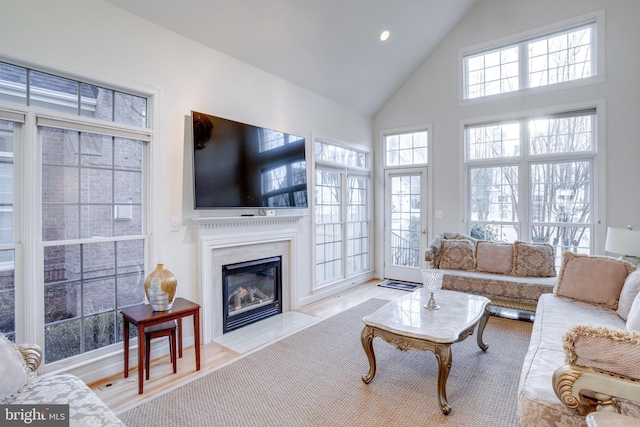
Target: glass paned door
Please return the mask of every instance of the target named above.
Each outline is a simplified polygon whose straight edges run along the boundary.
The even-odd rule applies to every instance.
[[[404,173],[395,170],[393,173],[387,173],[386,186],[385,255],[385,278],[415,282],[421,282],[420,269],[422,265],[422,255],[426,246],[426,217],[422,211],[426,207],[424,190],[426,187],[424,174],[415,171]]]

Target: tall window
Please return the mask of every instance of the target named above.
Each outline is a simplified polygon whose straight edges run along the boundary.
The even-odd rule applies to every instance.
[[[515,43],[464,55],[464,99],[470,99],[511,92],[529,88],[533,88],[588,78],[597,74],[596,59],[596,23],[594,18],[594,22],[538,37],[528,39]]]
[[[15,341],[15,324],[16,318],[15,295],[15,254],[19,241],[15,232],[14,199],[16,192],[14,157],[14,142],[15,128],[21,124],[0,119],[0,332],[4,333],[9,339]],[[3,117],[2,111],[0,111],[0,117]]]
[[[368,169],[368,154],[361,150],[343,147],[334,143],[316,139],[315,144],[316,167],[315,172],[315,221],[316,283],[321,284],[333,282],[370,270],[370,209],[370,173]]]
[[[18,283],[30,300],[23,301],[26,306],[38,306],[36,299],[44,302],[44,312],[34,319],[25,317],[23,307],[15,307],[16,317],[23,315],[23,323],[44,330],[44,363],[49,364],[113,344],[122,339],[118,309],[144,301],[144,271],[147,240],[144,207],[147,177],[147,147],[152,135],[147,128],[147,98],[5,63],[0,63],[0,103],[11,104],[32,119],[36,140],[21,138],[15,145],[32,143],[31,156],[38,156],[40,181],[27,183],[40,197],[40,207],[34,212],[18,212],[27,225],[40,223],[41,234],[23,243],[33,252],[42,251],[42,264],[36,264],[36,259],[23,259],[25,271],[39,271],[37,283]],[[7,128],[0,124],[0,143],[7,140]],[[6,286],[0,275],[0,295]],[[25,165],[37,160],[31,157],[24,159]],[[0,257],[8,255],[0,245]],[[4,228],[5,218],[0,211],[1,224]],[[0,296],[0,303],[4,307],[8,303]]]
[[[593,191],[597,165],[596,110],[587,110],[541,117],[530,117],[512,121],[466,126],[465,131],[468,218],[469,230],[474,237],[482,239],[511,242],[517,239],[528,241],[549,243],[556,247],[557,258],[566,250],[584,253],[592,253],[595,222]]]

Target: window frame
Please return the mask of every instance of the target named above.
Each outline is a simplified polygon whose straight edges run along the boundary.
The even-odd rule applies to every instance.
[[[606,77],[605,62],[605,9],[596,11],[527,31],[459,49],[458,54],[458,95],[459,105],[471,105],[479,103],[490,102],[551,92],[577,87],[593,85],[603,83]],[[579,27],[593,25],[592,62],[592,76],[586,78],[533,87],[528,87],[528,53],[525,52],[527,43],[552,36]],[[482,96],[474,98],[467,98],[468,86],[466,68],[466,58],[472,55],[491,52],[514,46],[520,46],[519,65],[519,89],[508,92]]]
[[[316,134],[312,136],[313,144],[313,183],[314,193],[310,200],[310,206],[314,212],[313,235],[312,239],[313,243],[313,283],[312,287],[314,291],[324,289],[337,283],[370,273],[373,268],[374,259],[373,254],[373,221],[372,216],[373,208],[372,204],[373,196],[373,179],[371,169],[371,153],[368,148],[354,144],[350,144]],[[318,256],[318,241],[315,227],[324,224],[341,225],[341,270],[338,276],[327,280],[319,281],[317,276]],[[340,200],[339,205],[340,210],[338,222],[334,221],[328,223],[318,223],[315,216],[316,202],[315,192],[316,188],[316,174],[319,170],[337,173],[339,177]],[[349,240],[349,224],[367,222],[368,240],[368,268],[350,273],[348,268],[349,258],[349,245],[354,239]],[[348,197],[347,196],[349,177],[365,178],[368,184],[366,191],[366,219],[362,221],[350,221],[347,212]],[[356,162],[363,159],[358,156],[364,156],[364,167],[345,164],[317,158],[316,143],[319,143],[351,151],[360,158]]]
[[[96,85],[120,93],[146,99],[146,121],[143,127],[92,118],[80,114],[76,115],[12,102],[5,100],[0,101],[0,110],[24,117],[24,125],[19,138],[16,136],[15,170],[16,176],[16,194],[14,206],[16,212],[23,212],[23,215],[15,215],[17,240],[15,253],[16,313],[16,342],[32,342],[44,346],[44,332],[43,267],[44,263],[43,244],[40,238],[42,225],[41,200],[41,175],[38,123],[38,118],[47,118],[86,126],[91,129],[118,132],[118,128],[125,133],[136,132],[149,137],[144,150],[143,194],[143,234],[145,238],[144,269],[149,272],[156,263],[161,238],[155,231],[160,229],[161,198],[157,194],[162,178],[160,163],[163,144],[157,144],[160,126],[155,118],[159,116],[159,107],[162,103],[163,91],[159,87],[104,74],[98,75],[93,71],[31,54],[22,54],[20,60],[6,56],[0,57],[0,61],[78,81],[84,84]],[[51,372],[61,368],[74,369],[77,375],[87,375],[93,377],[108,374],[108,367],[100,368],[98,373],[93,365],[86,363],[94,359],[107,357],[115,363],[120,358],[121,342],[116,343],[52,363],[40,366],[39,373]]]
[[[603,253],[607,229],[601,225],[606,223],[606,195],[602,190],[606,188],[605,178],[606,156],[606,102],[602,99],[579,103],[482,118],[474,120],[469,119],[460,121],[461,144],[463,148],[461,156],[461,169],[463,188],[461,195],[464,214],[462,219],[467,233],[471,232],[471,216],[471,182],[470,169],[482,166],[494,166],[517,165],[519,176],[518,192],[521,196],[519,202],[520,206],[518,211],[520,230],[519,239],[529,241],[532,226],[541,222],[533,220],[530,202],[532,198],[532,186],[530,174],[530,165],[541,164],[549,164],[566,161],[589,161],[592,167],[590,184],[591,206],[592,211],[590,222],[592,229],[590,253]],[[591,151],[545,155],[530,155],[527,148],[521,147],[520,156],[494,159],[468,160],[466,133],[466,127],[477,126],[487,123],[510,122],[520,120],[524,122],[540,117],[553,115],[560,116],[566,113],[578,112],[595,109],[593,120],[595,143]],[[521,129],[521,140],[523,144],[528,142],[528,133]],[[557,261],[562,254],[556,254]]]

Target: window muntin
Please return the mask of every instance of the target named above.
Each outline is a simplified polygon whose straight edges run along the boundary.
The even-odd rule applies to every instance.
[[[592,77],[592,48],[593,42],[592,25],[561,33],[527,43],[529,67],[528,81],[529,87],[536,87]]]
[[[44,251],[45,269],[44,299],[45,320],[45,363],[51,363],[116,343],[121,340],[122,321],[118,310],[130,305],[144,302],[144,239],[47,246]]]
[[[0,244],[14,243],[14,235],[13,216],[14,210],[14,123],[10,121],[0,120]],[[0,263],[4,260],[0,256]]]
[[[316,161],[325,162],[356,168],[361,168],[363,169],[368,167],[368,155],[361,151],[343,147],[339,145],[332,144],[328,142],[318,139],[315,140],[315,157]]]
[[[596,20],[588,24],[525,40],[495,49],[463,55],[464,99],[472,99],[562,83],[589,78],[596,74],[595,46],[596,42]]]
[[[520,132],[520,122],[513,123],[500,123],[467,128],[467,156],[469,160],[489,159],[511,157],[515,157],[520,155],[520,143],[521,137]]]
[[[474,98],[509,92],[514,91],[519,89],[519,69],[518,65],[519,53],[519,46],[514,46],[503,49],[471,56],[466,58],[467,70],[466,74],[468,91],[468,98]]]
[[[593,251],[594,212],[593,187],[595,178],[594,167],[596,156],[595,110],[586,110],[548,116],[519,119],[522,152],[515,156],[509,155],[493,156],[502,151],[502,139],[497,138],[481,140],[490,147],[475,152],[490,152],[491,156],[473,156],[472,144],[478,145],[474,135],[492,133],[500,124],[479,125],[469,126],[465,129],[465,137],[468,184],[467,195],[469,230],[472,235],[480,239],[511,242],[517,240],[549,243],[556,247],[557,262],[565,249],[588,254]]]
[[[385,135],[384,139],[385,157],[385,164],[387,167],[398,166],[407,166],[424,165],[427,163],[428,139],[428,135],[426,130],[402,133],[396,133],[389,135]]]
[[[341,179],[341,173],[337,171],[316,169],[315,198],[316,248],[316,282],[324,282],[344,277],[342,265],[343,227],[341,209],[342,196]]]
[[[61,113],[90,117],[106,121],[130,125],[144,128],[148,127],[147,112],[147,98],[106,88],[59,76],[3,62],[0,62],[0,101],[9,102],[41,108]]]
[[[0,332],[7,336],[10,340],[15,342],[15,322],[16,318],[15,293],[15,250],[11,249],[0,250]]]
[[[579,152],[591,152],[594,148],[594,142],[593,138],[594,128],[594,116],[590,114],[576,116],[562,117],[540,118],[529,121],[529,153],[533,155],[540,155]]]
[[[315,252],[316,284],[322,284],[332,282],[370,270],[370,175],[367,169],[368,161],[368,153],[357,149],[344,147],[315,137],[315,201],[314,205],[315,235]]]
[[[41,131],[42,151],[42,237],[44,241],[67,240],[142,234],[142,161],[143,141],[90,133],[42,127]],[[129,205],[132,211],[132,221],[116,221],[116,206]],[[88,146],[92,148],[88,154],[84,154],[83,149]],[[97,148],[100,154],[96,154],[93,148]]]
[[[144,142],[140,140],[40,125],[42,183],[42,239],[44,243],[44,301],[45,363],[49,364],[115,343],[120,340],[121,321],[117,311],[126,306],[144,302],[144,288],[145,242],[142,211]]]
[[[351,275],[359,272],[368,270],[370,265],[369,255],[370,251],[368,211],[368,186],[369,182],[368,178],[359,176],[349,176],[347,179],[346,193],[347,199],[346,205],[347,209],[347,219],[346,223],[347,229],[346,243],[347,247],[346,256],[347,275]]]

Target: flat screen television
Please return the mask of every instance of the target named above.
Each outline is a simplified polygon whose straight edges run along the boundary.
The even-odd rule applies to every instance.
[[[305,138],[281,132],[192,111],[194,194],[194,209],[246,208],[308,208],[305,147]]]

